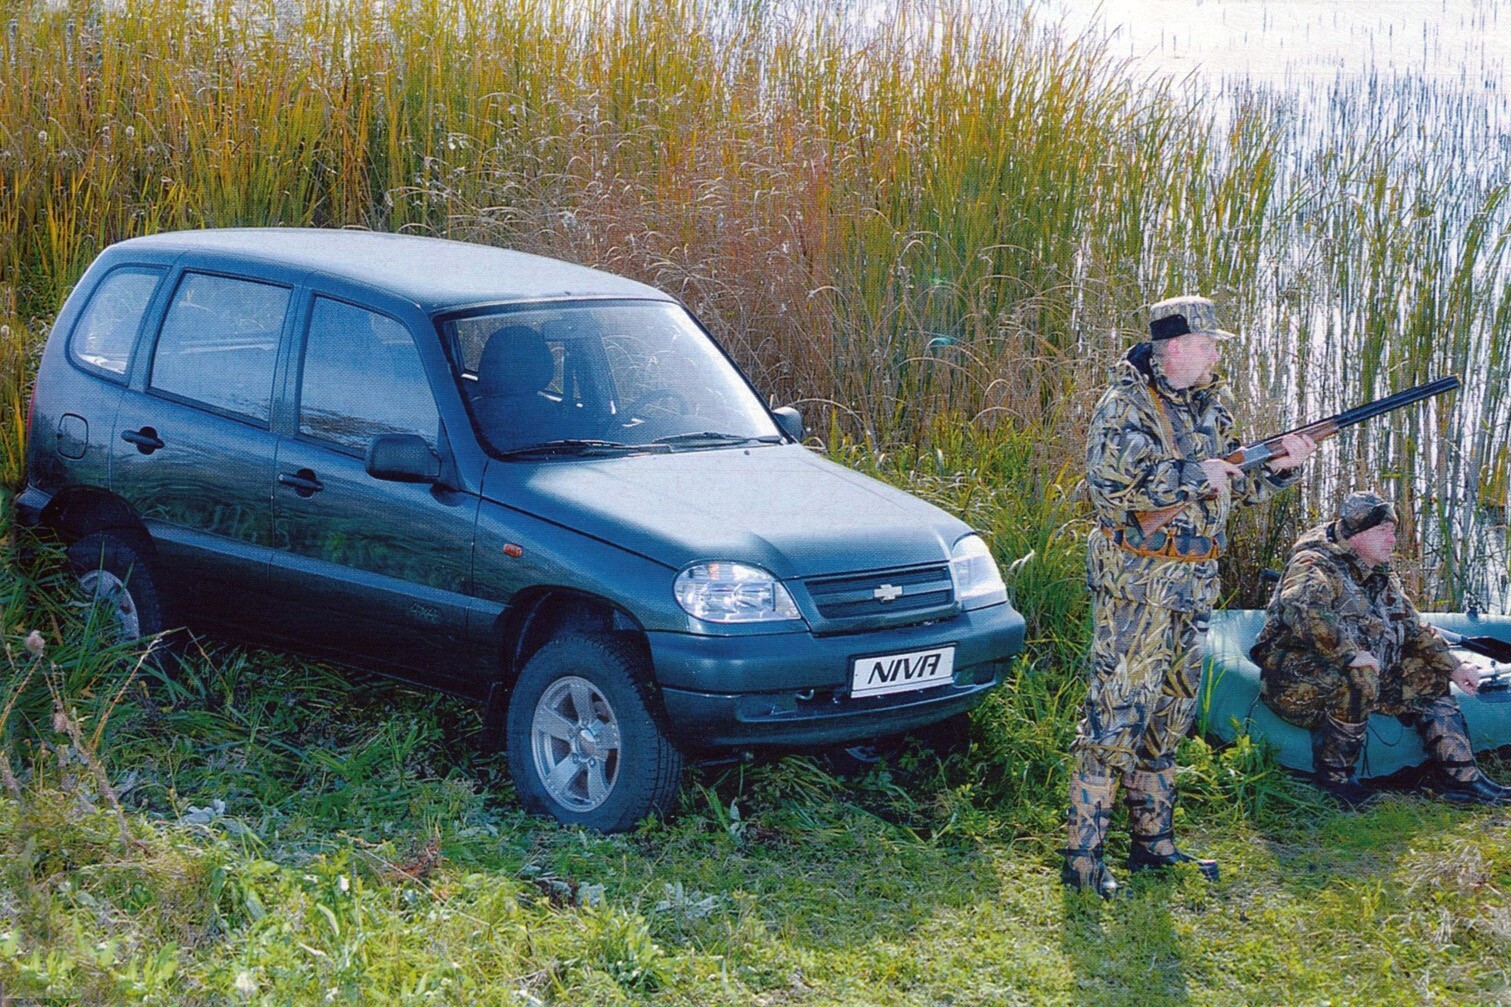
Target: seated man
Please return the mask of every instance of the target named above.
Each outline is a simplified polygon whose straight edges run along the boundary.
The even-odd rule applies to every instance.
[[[1451,681],[1473,696],[1480,680],[1475,667],[1457,661],[1444,641],[1423,623],[1389,564],[1395,545],[1397,514],[1393,506],[1374,493],[1356,492],[1345,498],[1335,520],[1308,530],[1298,539],[1267,612],[1266,623],[1250,653],[1262,673],[1261,699],[1281,718],[1311,731],[1316,785],[1344,803],[1357,807],[1375,795],[1356,780],[1353,769],[1364,744],[1369,713],[1392,715],[1417,730],[1432,761],[1435,788],[1443,798],[1459,803],[1511,804],[1511,791],[1490,781],[1477,767],[1463,715],[1448,686]]]

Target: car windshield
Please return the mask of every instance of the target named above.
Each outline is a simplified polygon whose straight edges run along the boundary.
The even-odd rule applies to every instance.
[[[692,450],[782,441],[781,433],[750,386],[685,310],[676,304],[652,301],[603,301],[532,305],[447,320],[443,327],[463,390],[479,429],[495,452],[512,457],[545,458],[598,457],[615,451]]]

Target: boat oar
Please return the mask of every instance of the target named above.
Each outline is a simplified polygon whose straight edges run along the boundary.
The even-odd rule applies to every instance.
[[[1511,643],[1488,636],[1478,636],[1468,637],[1440,627],[1435,627],[1435,631],[1452,646],[1459,647],[1487,657],[1496,662],[1501,663],[1511,662]]]
[[[1468,637],[1440,627],[1433,628],[1450,646],[1461,648],[1491,658],[1490,674],[1482,674],[1479,684],[1482,699],[1490,700],[1488,692],[1503,690],[1511,686],[1511,643],[1487,636]]]

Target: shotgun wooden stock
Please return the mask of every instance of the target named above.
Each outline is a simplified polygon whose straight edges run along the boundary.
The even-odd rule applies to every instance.
[[[1460,387],[1461,383],[1457,376],[1447,376],[1344,411],[1337,414],[1245,446],[1226,456],[1225,460],[1248,472],[1285,453],[1282,441],[1288,434],[1304,434],[1319,442],[1336,434],[1341,430],[1381,415]],[[1150,511],[1134,512],[1143,535],[1148,536],[1170,522],[1189,505],[1190,501]]]

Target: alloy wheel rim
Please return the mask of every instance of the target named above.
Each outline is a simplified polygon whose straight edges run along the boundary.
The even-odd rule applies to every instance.
[[[586,812],[601,806],[612,793],[620,768],[621,737],[616,714],[603,693],[587,679],[569,675],[553,682],[535,705],[531,725],[531,748],[537,775],[550,799],[572,812]]]
[[[88,605],[103,605],[109,608],[119,632],[118,641],[137,640],[141,635],[140,617],[136,603],[125,583],[118,577],[106,570],[96,570],[83,574],[79,579],[79,584]]]

